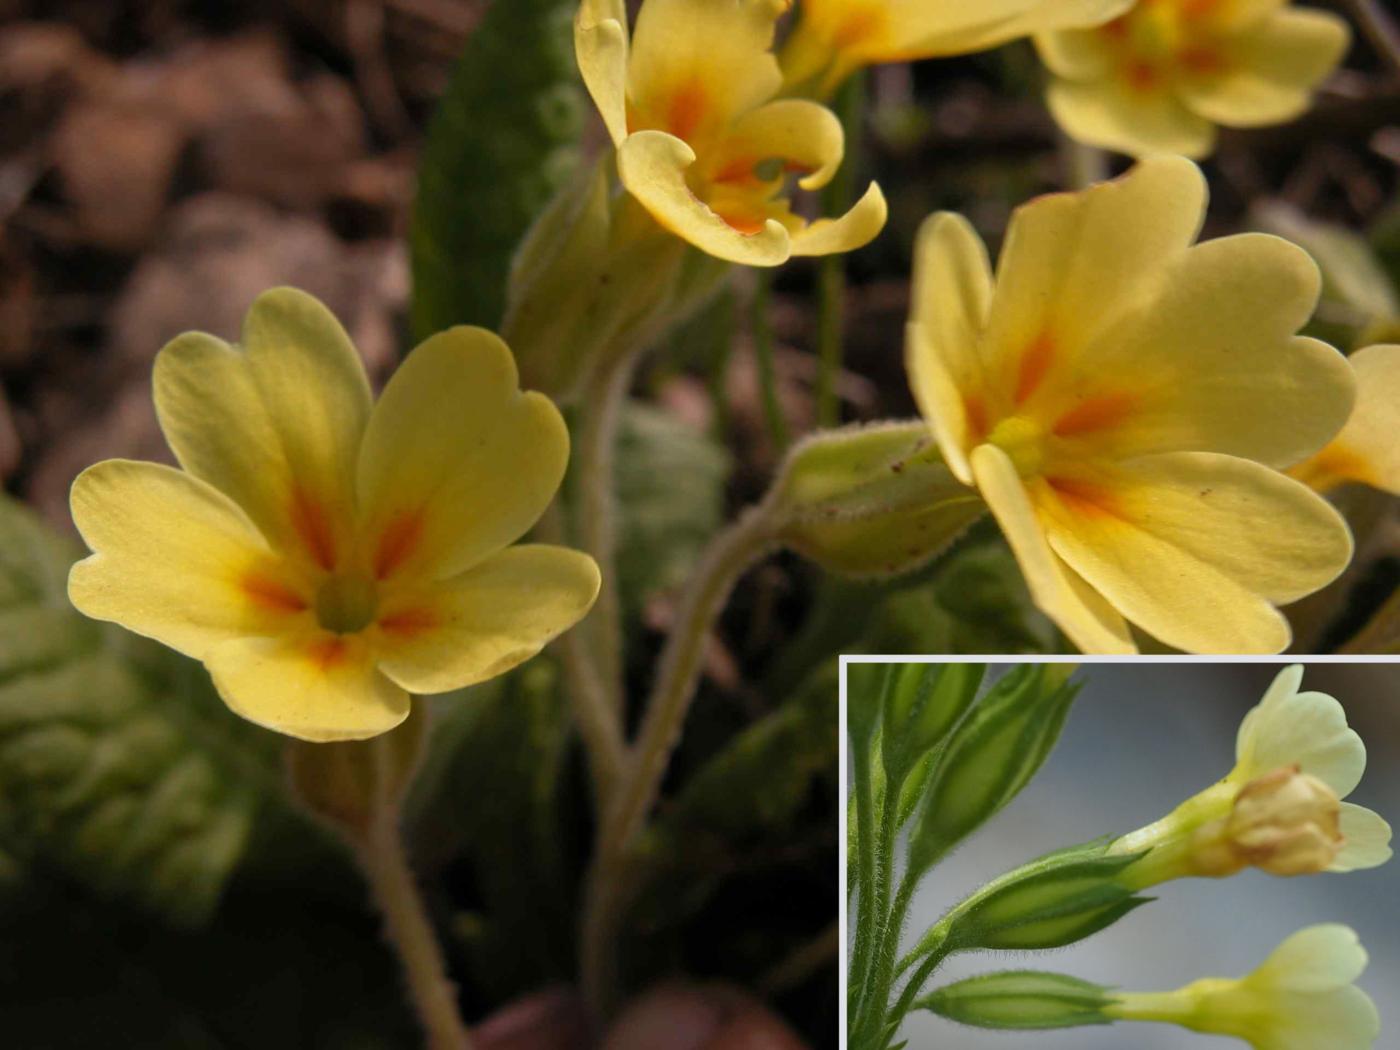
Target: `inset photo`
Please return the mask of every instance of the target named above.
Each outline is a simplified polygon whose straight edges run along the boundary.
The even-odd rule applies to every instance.
[[[1226,1045],[1219,1036],[1259,1050],[1357,1050],[1396,1045],[1400,1013],[1391,990],[1400,987],[1400,866],[1392,862],[1390,822],[1400,809],[1400,665],[1347,663],[974,663],[846,658],[842,668],[846,826],[845,1012],[849,1050],[1016,1050],[1186,1050]]]

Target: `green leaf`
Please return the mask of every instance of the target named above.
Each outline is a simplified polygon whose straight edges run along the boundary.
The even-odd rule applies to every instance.
[[[459,858],[471,873],[477,906],[458,917],[455,928],[465,952],[474,987],[496,1002],[573,974],[574,896],[577,872],[567,831],[582,822],[561,808],[570,800],[583,803],[582,794],[563,791],[572,732],[569,710],[561,690],[557,665],[541,656],[514,673],[459,693],[432,699],[435,723],[428,754],[406,802],[405,825],[421,876]]]
[[[0,848],[18,865],[57,871],[103,896],[126,898],[182,924],[206,921],[245,849],[263,802],[281,791],[276,737],[233,716],[215,695],[202,667],[121,630],[84,619],[68,605],[64,581],[75,552],[16,502],[0,500]]]
[[[648,598],[659,592],[678,588],[685,582],[705,544],[722,525],[724,516],[724,487],[731,468],[730,457],[718,443],[668,413],[634,401],[624,409],[617,453],[617,498],[621,513],[618,566],[619,585],[629,617],[638,615]]]
[[[413,277],[412,328],[417,339],[459,323],[498,328],[503,310],[507,275],[513,253],[534,218],[576,169],[585,106],[573,59],[571,19],[577,6],[575,0],[502,0],[493,4],[469,39],[427,132],[410,232]]]

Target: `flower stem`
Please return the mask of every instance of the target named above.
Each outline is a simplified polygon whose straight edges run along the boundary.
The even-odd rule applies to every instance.
[[[1400,73],[1400,31],[1395,22],[1375,0],[1347,0],[1347,4],[1379,56],[1390,65],[1395,72]]]
[[[755,273],[750,309],[750,330],[753,343],[763,412],[770,440],[776,454],[780,456],[786,452],[791,440],[790,429],[784,414],[778,390],[775,362],[775,350],[771,316],[772,276],[767,270],[760,270]]]
[[[769,504],[761,503],[746,511],[711,543],[691,577],[678,608],[676,624],[663,649],[654,690],[649,698],[638,736],[628,754],[605,820],[601,823],[585,893],[580,960],[584,995],[597,1015],[605,1018],[613,1007],[617,992],[617,937],[635,879],[630,851],[658,794],[663,775],[696,691],[706,642],[730,592],[742,574],[775,544]]]
[[[620,727],[622,721],[624,642],[620,597],[617,584],[616,553],[615,450],[621,415],[637,355],[625,352],[599,362],[585,386],[574,462],[580,486],[577,525],[581,546],[598,564],[602,579],[597,601],[584,625],[593,637],[592,654],[597,676],[612,717]]]
[[[819,426],[829,427],[839,424],[840,406],[836,387],[843,365],[844,308],[846,289],[845,254],[832,254],[822,258],[819,265],[818,290],[818,369],[816,387],[816,419]],[[865,96],[864,76],[857,72],[839,90],[834,106],[845,131],[845,156],[841,169],[828,187],[824,199],[825,212],[832,215],[842,214],[852,204],[855,172],[860,156],[860,136]]]
[[[590,647],[585,631],[577,626],[562,635],[555,644],[564,672],[565,688],[587,757],[595,792],[595,809],[600,818],[623,759],[623,745],[621,725],[589,651]],[[546,511],[538,526],[539,535],[545,542],[562,543],[565,539],[565,530],[560,505],[557,501]]]
[[[396,802],[384,801],[373,816],[363,836],[351,840],[374,897],[384,917],[387,935],[401,962],[411,999],[431,1050],[471,1050],[473,1042],[459,1012],[455,988],[447,976],[445,961],[406,858],[399,831],[399,811]],[[389,747],[383,736],[374,740],[381,755]]]

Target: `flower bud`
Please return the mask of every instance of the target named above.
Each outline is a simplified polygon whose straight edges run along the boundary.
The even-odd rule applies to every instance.
[[[932,776],[910,840],[909,861],[911,871],[923,872],[948,850],[1006,805],[1039,769],[1057,741],[1078,686],[1064,681],[1062,670],[1036,664],[1017,665],[996,681],[952,736]]]
[[[1340,826],[1341,804],[1335,792],[1319,779],[1304,773],[1296,766],[1279,768],[1252,781],[1240,791],[1228,816],[1205,824],[1193,834],[1191,857],[1196,874],[1213,877],[1230,875],[1249,865],[1276,875],[1297,875],[1324,872],[1333,864],[1344,842]]]
[[[1133,855],[1108,854],[1106,842],[1100,841],[1054,853],[1003,876],[979,894],[953,918],[948,931],[949,942],[959,950],[1035,950],[1062,947],[1106,928],[1148,900],[1137,896],[1117,876],[1136,859]]]
[[[1112,1023],[1101,1011],[1110,999],[1110,993],[1103,987],[1065,975],[1033,971],[1006,971],[969,978],[936,990],[917,1004],[945,1018],[971,1026],[998,1029],[1047,1029]]]
[[[949,472],[926,425],[920,422],[845,428],[821,433],[797,446],[787,460],[774,489],[781,541],[830,572],[851,576],[889,576],[914,570],[945,550],[985,513],[985,505]]]
[[[950,664],[904,664],[892,666],[893,679],[884,696],[882,747],[885,770],[889,784],[900,784],[919,760],[944,741],[972,704],[985,671],[985,665],[954,663]]]

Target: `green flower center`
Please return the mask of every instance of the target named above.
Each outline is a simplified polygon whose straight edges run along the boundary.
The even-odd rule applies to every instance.
[[[373,621],[377,610],[377,595],[374,582],[368,577],[358,572],[330,576],[322,585],[316,594],[315,609],[318,622],[326,630],[339,634],[348,634],[361,631]]]
[[[998,422],[986,441],[1002,449],[1012,461],[1021,477],[1032,477],[1041,473],[1045,462],[1045,430],[1040,424],[1023,416],[1010,416]]]

